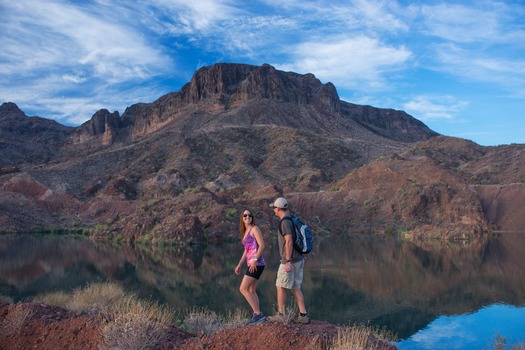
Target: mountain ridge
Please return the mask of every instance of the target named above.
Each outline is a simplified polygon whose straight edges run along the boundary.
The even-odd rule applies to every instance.
[[[241,206],[253,207],[260,214],[262,227],[270,231],[274,217],[264,209],[275,196],[285,195],[290,198],[295,210],[316,219],[319,231],[345,232],[358,228],[380,231],[439,232],[443,237],[456,236],[465,231],[476,236],[489,229],[489,224],[478,198],[464,189],[496,176],[476,168],[475,164],[493,149],[484,147],[467,157],[457,140],[438,135],[421,122],[402,111],[361,106],[341,101],[332,83],[323,84],[313,75],[279,71],[269,65],[259,66],[220,63],[198,70],[179,92],[168,93],[151,103],[139,103],[128,107],[121,116],[119,112],[97,111],[90,120],[75,128],[48,123],[52,142],[24,137],[28,118],[13,103],[0,106],[0,175],[0,206],[5,209],[0,219],[7,231],[45,227],[87,228],[96,237],[120,236],[127,240],[169,241],[215,240],[230,236]],[[27,188],[45,186],[48,195],[44,198],[32,196],[18,185],[21,175]],[[435,159],[440,146],[442,155],[455,148],[447,161]],[[22,214],[13,209],[17,199],[24,205],[18,207]],[[435,173],[434,178],[428,176],[417,167]],[[326,208],[343,213],[339,218]],[[361,183],[344,180],[361,177]],[[21,146],[22,152],[8,152]],[[520,166],[518,171],[513,176],[525,173]],[[474,172],[480,179],[472,182]],[[518,156],[523,150],[515,146]],[[384,178],[385,170],[392,175]]]

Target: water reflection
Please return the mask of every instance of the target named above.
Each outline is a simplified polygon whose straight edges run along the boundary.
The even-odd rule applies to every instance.
[[[504,337],[507,344],[515,344],[522,343],[525,339],[525,309],[507,305],[495,304],[488,307],[485,307],[474,313],[455,316],[440,316],[425,328],[417,332],[407,340],[399,342],[397,345],[399,350],[426,349],[430,350],[442,348],[445,343],[447,349],[480,349],[497,348],[490,345],[495,343],[498,336]]]
[[[506,234],[488,243],[418,245],[386,238],[367,238],[359,237],[318,239],[315,254],[308,257],[303,288],[309,310],[313,318],[341,324],[365,323],[384,327],[398,334],[401,339],[406,339],[433,323],[442,316],[468,314],[494,303],[503,303],[520,306],[525,304],[525,259],[521,258],[520,247],[525,246],[525,234]],[[174,249],[143,248],[127,246],[117,247],[84,239],[65,237],[52,237],[9,236],[0,238],[0,294],[11,297],[16,301],[46,292],[71,290],[94,282],[115,281],[142,297],[151,298],[178,308],[186,309],[192,306],[204,306],[220,313],[240,306],[249,308],[237,289],[242,277],[234,275],[233,271],[242,253],[240,242],[210,246],[193,246]],[[274,240],[268,239],[269,247],[265,255],[268,265],[258,287],[262,310],[270,314],[275,311],[276,295],[274,284],[278,258]]]

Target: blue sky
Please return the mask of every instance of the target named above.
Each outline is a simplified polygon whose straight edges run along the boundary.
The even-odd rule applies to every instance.
[[[469,139],[482,145],[525,143],[525,5],[524,1],[413,1],[359,0],[355,1],[243,0],[90,0],[68,1],[42,0],[0,0],[0,102],[14,102],[27,114],[53,119],[65,125],[80,125],[102,108],[123,113],[126,107],[139,102],[152,102],[164,94],[179,90],[198,68],[220,62],[245,63],[259,65],[267,63],[281,70],[313,74],[324,83],[333,82],[341,99],[352,103],[404,110],[441,134]]]

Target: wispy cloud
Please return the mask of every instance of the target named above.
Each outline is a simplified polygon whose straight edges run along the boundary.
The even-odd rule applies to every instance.
[[[146,1],[108,0],[73,1],[51,0],[30,0],[0,1],[0,48],[0,101],[14,101],[24,109],[70,123],[86,121],[99,107],[121,111],[134,102],[148,102],[180,87],[189,80],[195,69],[222,61],[256,64],[269,63],[282,70],[315,74],[321,81],[334,83],[341,95],[387,108],[401,105],[407,96],[420,96],[403,105],[416,119],[458,121],[469,107],[461,100],[469,100],[469,88],[483,89],[493,95],[521,98],[525,97],[525,32],[522,19],[525,15],[525,7],[518,1],[459,0],[453,3],[437,0],[420,3],[386,0],[289,0],[285,1],[273,0],[156,0]],[[462,97],[452,97],[452,91]]]
[[[410,51],[403,47],[390,47],[373,38],[363,37],[348,38],[342,37],[329,40],[302,43],[292,48],[291,53],[294,59],[291,63],[280,65],[282,69],[306,73],[315,71],[317,77],[325,81],[330,81],[340,87],[345,88],[365,89],[370,88],[382,88],[386,79],[384,74],[400,69],[411,56]]]
[[[421,7],[420,12],[422,23],[422,34],[430,38],[427,50],[427,55],[432,58],[426,62],[427,66],[468,81],[491,84],[504,90],[511,96],[519,98],[525,97],[525,48],[522,44],[525,40],[525,31],[522,25],[522,19],[525,14],[525,8],[506,3],[481,1],[475,5],[448,4],[426,5]]]
[[[499,17],[497,12],[495,13],[493,7],[489,9],[468,7],[466,5],[441,3],[436,5],[426,5],[421,7],[421,15],[424,22],[423,33],[432,36],[438,37],[451,42],[467,43],[478,42],[484,42],[498,37],[500,33],[499,26]]]
[[[473,49],[469,50],[453,45],[449,44],[436,47],[436,57],[440,62],[435,68],[453,75],[460,77],[466,81],[493,84],[506,91],[508,95],[518,98],[525,98],[525,59],[520,58],[508,58],[501,55],[495,55],[488,52],[477,52]]]
[[[0,47],[0,72],[3,81],[11,82],[0,86],[0,95],[4,100],[21,102],[25,105],[40,105],[42,110],[48,110],[56,117],[55,112],[62,111],[58,118],[68,118],[65,122],[73,122],[88,118],[81,106],[99,106],[107,91],[97,96],[98,86],[108,86],[134,80],[138,81],[150,78],[170,68],[170,59],[147,41],[142,34],[122,21],[119,22],[113,8],[108,5],[93,9],[57,1],[37,1],[22,0],[14,2],[4,2],[0,5],[3,13],[9,13],[0,25]],[[82,94],[82,98],[67,98],[75,91]],[[122,101],[129,102],[129,97],[123,96]],[[67,106],[67,101],[71,101],[71,106]]]
[[[423,95],[415,97],[408,102],[404,103],[403,108],[410,114],[423,121],[439,120],[440,119],[451,120],[456,119],[462,110],[467,106],[467,102],[459,101],[454,96],[438,96]]]

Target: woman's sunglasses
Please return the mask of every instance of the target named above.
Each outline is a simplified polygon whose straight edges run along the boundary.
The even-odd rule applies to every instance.
[[[243,217],[253,217],[253,215],[251,214],[243,214]]]

